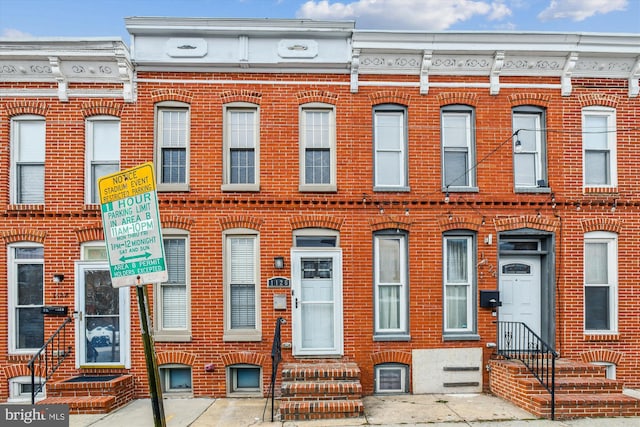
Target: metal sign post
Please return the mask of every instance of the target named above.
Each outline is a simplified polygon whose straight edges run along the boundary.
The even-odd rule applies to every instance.
[[[112,283],[113,287],[136,286],[141,328],[155,427],[166,427],[159,373],[153,342],[151,324],[148,312],[148,292],[145,283],[164,282],[168,280],[157,200],[156,187],[152,163],[146,163],[133,168],[102,177],[98,181],[100,196],[103,227],[110,269]]]

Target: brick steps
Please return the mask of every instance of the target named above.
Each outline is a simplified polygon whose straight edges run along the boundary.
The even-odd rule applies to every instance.
[[[360,370],[356,364],[352,363],[328,362],[310,363],[291,363],[283,365],[282,374],[281,399],[279,407],[281,419],[286,421],[299,420],[310,420],[358,417],[364,415],[364,406],[361,400],[362,388],[360,381]]]
[[[561,359],[556,362],[555,397],[555,419],[565,419],[591,417],[607,417],[640,416],[640,400],[626,395],[622,393],[623,383],[606,378],[604,367]],[[551,418],[551,396],[521,362],[512,360],[491,360],[490,386],[493,393],[540,417]]]
[[[69,414],[105,414],[110,412],[115,409],[116,397],[114,396],[65,396],[63,397],[48,397],[38,402],[39,405],[62,404],[67,404],[69,407]]]

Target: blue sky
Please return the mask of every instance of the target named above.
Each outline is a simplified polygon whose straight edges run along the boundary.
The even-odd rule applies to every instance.
[[[38,37],[119,37],[128,42],[129,38],[123,19],[129,16],[159,16],[225,18],[299,18],[323,20],[356,20],[356,28],[430,31],[467,30],[491,31],[496,30],[519,31],[640,33],[640,0],[0,0],[0,37],[11,38]]]

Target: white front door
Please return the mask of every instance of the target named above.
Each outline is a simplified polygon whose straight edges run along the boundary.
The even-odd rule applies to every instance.
[[[129,287],[113,288],[108,264],[104,262],[77,262],[76,267],[76,305],[78,313],[77,327],[76,331],[77,367],[112,367],[129,367],[129,331],[130,327],[129,318]]]
[[[502,305],[499,309],[499,321],[524,322],[536,335],[541,336],[541,285],[540,262],[539,256],[502,256],[500,262],[500,298]],[[511,342],[517,341],[517,337],[508,337]]]
[[[341,355],[343,351],[342,332],[342,278],[341,255],[340,250],[329,251],[313,250],[298,251],[294,250],[292,254],[292,313],[293,355]]]

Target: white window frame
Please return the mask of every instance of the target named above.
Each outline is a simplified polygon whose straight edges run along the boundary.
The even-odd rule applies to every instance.
[[[612,334],[617,333],[618,329],[618,235],[614,233],[601,231],[585,232],[584,239],[584,288],[583,300],[584,302],[584,330],[586,334]],[[609,291],[609,329],[587,329],[587,312],[586,289],[589,287],[607,287]],[[608,273],[606,283],[587,283],[587,279],[586,275],[587,269],[587,263],[593,263],[593,260],[588,260],[586,254],[586,245],[591,244],[607,244],[607,267]]]
[[[191,329],[191,296],[190,261],[190,238],[189,233],[184,230],[176,229],[165,229],[163,232],[163,240],[183,240],[185,253],[184,257],[185,281],[184,285],[185,289],[185,309],[186,323],[184,328],[174,328],[166,327],[163,323],[163,301],[164,289],[169,286],[178,286],[183,284],[173,283],[155,283],[154,286],[154,317],[154,339],[159,342],[168,341],[184,342],[192,340]]]
[[[22,386],[27,385],[32,385],[31,376],[18,376],[9,379],[9,398],[7,399],[7,403],[20,403],[31,404],[32,393],[24,393],[22,390]],[[35,402],[43,401],[46,397],[46,381],[44,378],[35,376],[35,385],[36,387],[42,384],[42,390],[36,395]]]
[[[37,205],[45,203],[45,193],[44,188],[46,181],[45,159],[46,155],[46,122],[44,116],[32,115],[21,115],[11,118],[11,146],[10,155],[11,159],[10,172],[11,179],[10,192],[10,200],[12,204],[35,204]],[[42,168],[42,174],[43,178],[41,200],[23,201],[20,195],[22,186],[19,174],[20,165],[23,164]],[[20,158],[21,132],[22,123],[31,123],[38,122],[42,124],[42,140],[36,143],[41,146],[41,155],[23,162]],[[33,185],[40,186],[39,182]]]
[[[17,266],[21,264],[37,264],[43,266],[42,300],[42,304],[36,305],[29,305],[28,307],[32,308],[43,307],[45,303],[45,293],[46,293],[44,276],[45,272],[44,255],[42,259],[31,259],[19,260],[15,258],[15,249],[24,248],[42,248],[43,245],[30,242],[21,242],[23,243],[12,244],[7,246],[8,270],[8,290],[9,312],[8,319],[9,341],[9,354],[33,354],[41,347],[33,348],[18,348],[16,336],[18,324],[19,323],[17,313],[18,306],[17,301],[18,296],[17,283],[18,277]],[[44,335],[43,337],[43,345],[44,343]]]
[[[475,164],[476,160],[475,149],[475,113],[473,108],[465,105],[450,105],[441,108],[441,149],[442,187],[443,191],[477,191],[476,182],[476,171]],[[451,145],[448,141],[446,129],[445,125],[448,118],[464,118],[465,123],[464,134],[465,141],[463,145]],[[446,158],[448,153],[465,153],[466,169],[463,173],[456,173],[451,182],[447,182],[447,171]],[[463,185],[455,184],[458,180],[466,181]]]
[[[159,370],[162,388],[163,393],[166,393],[173,396],[180,395],[192,395],[193,391],[193,370],[191,366],[182,364],[167,364],[159,366]],[[170,379],[171,371],[175,369],[188,369],[190,377],[190,388],[170,388]]]
[[[610,188],[617,187],[617,149],[616,112],[614,108],[599,106],[594,106],[590,107],[586,107],[582,109],[582,129],[583,185],[586,188],[594,187],[601,188]],[[588,174],[587,165],[587,153],[590,151],[597,151],[608,152],[609,157],[607,165],[609,169],[608,183],[587,183]],[[591,150],[587,148],[586,140],[589,135],[588,121],[589,117],[605,118],[607,122],[606,129],[606,147],[596,150]]]
[[[544,109],[532,106],[521,106],[513,108],[512,113],[513,131],[519,133],[513,138],[514,145],[513,158],[514,180],[514,187],[517,192],[537,191],[541,188],[548,188],[548,184],[546,158],[546,125],[545,127],[546,115]],[[533,183],[518,183],[517,180],[518,175],[517,158],[524,158],[524,156],[534,156],[534,175]],[[535,124],[533,129],[519,127],[516,122],[518,118],[533,118]],[[528,149],[522,141],[526,141],[530,138],[534,138],[534,145],[533,149]],[[519,151],[515,147],[516,141],[520,141],[521,145]]]
[[[85,138],[86,142],[85,149],[86,154],[85,171],[85,204],[100,204],[100,198],[97,180],[100,176],[94,176],[93,166],[110,166],[113,170],[105,174],[115,173],[120,170],[121,136],[121,123],[120,118],[113,116],[94,116],[86,119],[85,124]],[[117,144],[117,158],[111,159],[103,159],[95,160],[97,154],[95,148],[95,136],[96,123],[114,122],[118,124],[118,140],[113,142]]]
[[[224,247],[223,250],[223,260],[224,288],[223,292],[224,306],[224,330],[223,341],[262,341],[261,320],[260,251],[259,235],[255,230],[247,229],[233,229],[223,232]],[[253,249],[254,253],[253,268],[254,299],[255,313],[255,328],[232,328],[231,311],[232,313],[231,300],[231,272],[232,268],[231,251],[231,241],[238,238],[245,239],[253,239]]]
[[[375,365],[374,372],[375,394],[404,394],[408,393],[408,373],[409,369],[407,365],[398,363],[384,363]],[[400,370],[401,374],[401,386],[399,389],[387,390],[381,390],[380,387],[381,382],[380,377],[381,371],[385,370]]]
[[[190,105],[186,103],[174,101],[165,101],[155,104],[155,149],[154,154],[155,158],[157,189],[159,191],[189,191],[190,175],[190,136],[191,116]],[[166,148],[183,148],[178,145],[174,146],[165,144],[163,128],[165,126],[163,112],[172,111],[185,113],[185,126],[183,138],[184,140],[185,160],[185,173],[184,182],[164,182],[163,173],[163,150]]]
[[[300,174],[299,191],[333,192],[337,190],[336,177],[337,173],[335,115],[335,108],[333,105],[318,103],[308,103],[300,106],[299,116],[300,124],[300,145],[299,163],[300,165]],[[324,183],[306,183],[307,175],[306,155],[308,151],[318,149],[329,150],[329,182]],[[308,113],[319,113],[328,114],[328,118],[327,129],[320,129],[321,136],[313,132],[313,140],[307,137],[310,131],[317,128],[315,125],[312,129],[308,119]],[[326,141],[322,140],[322,134],[326,132]],[[328,143],[328,147],[324,146],[324,142]],[[318,144],[315,140],[321,140]]]
[[[476,332],[475,306],[476,300],[476,272],[474,266],[475,240],[475,236],[470,234],[460,234],[448,233],[443,236],[443,324],[444,334],[453,336],[458,335],[468,335]],[[450,282],[448,275],[448,244],[449,240],[465,240],[467,247],[466,259],[467,279],[465,282]],[[466,312],[467,323],[466,327],[458,328],[453,328],[448,325],[448,299],[450,294],[448,289],[460,286],[465,286]]]
[[[374,331],[376,340],[409,340],[408,321],[408,266],[407,245],[408,237],[406,233],[398,233],[394,229],[393,232],[379,232],[374,235],[374,276],[375,288],[374,292],[375,322]],[[397,282],[389,283],[382,283],[381,276],[380,265],[383,259],[380,252],[380,243],[384,240],[395,240],[399,242],[399,272],[400,276]],[[399,288],[399,317],[400,323],[397,328],[383,328],[380,324],[381,319],[380,308],[381,303],[380,292],[384,287],[395,287]]]
[[[229,397],[262,397],[263,379],[263,371],[261,366],[248,364],[235,364],[227,367],[227,392]],[[237,383],[237,371],[242,369],[258,369],[259,373],[259,384],[258,388],[238,388]]]
[[[223,108],[223,182],[221,189],[223,191],[238,191],[242,192],[247,191],[259,191],[260,187],[260,109],[258,105],[244,102],[226,104]],[[254,144],[253,148],[254,158],[254,183],[232,183],[232,157],[231,153],[232,149],[232,124],[231,116],[237,112],[252,112],[254,117],[253,124],[253,133],[252,137]],[[243,147],[247,149],[252,147]]]
[[[408,138],[407,109],[405,106],[394,104],[384,104],[373,107],[373,127],[374,149],[374,191],[409,191],[408,178]],[[384,145],[381,138],[380,123],[381,117],[395,117],[399,118],[400,125],[397,129],[397,147],[391,147]],[[389,172],[391,166],[388,161],[384,161],[380,158],[386,153],[396,153],[398,156],[398,163],[393,166],[397,171],[396,182],[392,183],[382,183],[380,175],[383,171]]]

